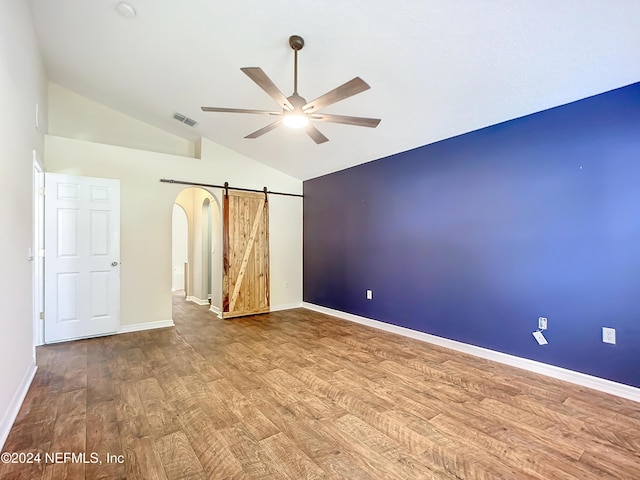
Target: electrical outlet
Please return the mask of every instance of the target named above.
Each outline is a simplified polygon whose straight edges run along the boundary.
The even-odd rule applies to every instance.
[[[616,344],[616,332],[614,328],[604,327],[602,329],[602,339],[603,343]]]
[[[540,346],[541,345],[547,345],[548,343],[547,339],[546,339],[541,331],[536,331],[532,333],[532,334]]]
[[[366,298],[369,300],[371,300],[373,295],[372,290],[366,290]]]
[[[541,330],[546,330],[547,328],[548,319],[545,317],[539,317],[538,320],[538,329]]]

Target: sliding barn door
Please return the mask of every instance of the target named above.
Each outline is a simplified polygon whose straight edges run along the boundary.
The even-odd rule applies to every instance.
[[[223,217],[223,299],[222,318],[228,318],[269,312],[269,249],[268,226],[268,203],[266,194],[228,190],[228,195],[224,196]]]

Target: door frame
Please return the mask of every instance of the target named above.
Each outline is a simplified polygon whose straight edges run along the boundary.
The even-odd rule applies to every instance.
[[[44,320],[42,317],[44,310],[44,179],[45,177],[43,164],[37,151],[33,149],[33,177],[32,182],[33,188],[32,192],[33,204],[33,237],[32,246],[29,259],[32,263],[32,297],[33,337],[34,359],[36,347],[44,344]]]

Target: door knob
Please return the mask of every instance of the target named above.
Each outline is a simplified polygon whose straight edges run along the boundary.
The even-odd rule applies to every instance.
[[[113,261],[111,264],[111,266],[115,267],[116,265],[117,267],[118,263],[117,261]]]

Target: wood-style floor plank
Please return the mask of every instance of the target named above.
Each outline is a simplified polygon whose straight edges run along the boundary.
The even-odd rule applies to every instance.
[[[39,368],[4,447],[4,452],[41,453],[43,461],[27,465],[0,463],[0,478],[39,480],[64,478],[83,479],[352,479],[540,479],[640,479],[640,404],[570,384],[303,309],[296,309],[226,321],[176,295],[174,299],[175,328],[153,330],[46,346],[37,349]],[[45,453],[97,454],[101,463],[44,460]]]
[[[169,480],[178,480],[184,478],[195,479],[205,479],[206,475],[185,433],[179,431],[167,435],[154,441],[157,450],[162,462],[164,469]]]
[[[95,403],[89,406],[87,412],[86,435],[86,451],[98,454],[99,463],[87,463],[86,468],[86,477],[98,480],[124,480],[126,476],[125,465],[118,462],[108,462],[107,455],[114,456],[119,456],[124,454],[122,447],[114,401],[110,400],[102,403]]]

